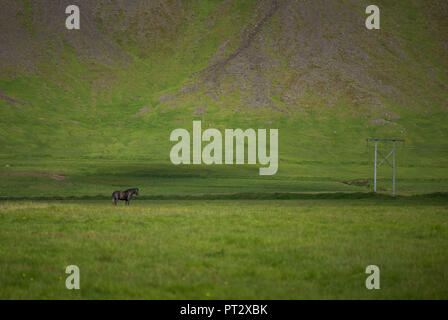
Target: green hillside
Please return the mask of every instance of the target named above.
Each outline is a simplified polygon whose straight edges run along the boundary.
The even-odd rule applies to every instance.
[[[381,10],[381,30],[367,30],[364,25],[366,1],[190,1],[77,1],[81,11],[81,30],[65,29],[65,8],[71,2],[4,0],[0,13],[0,111],[0,196],[109,195],[115,188],[140,187],[144,194],[185,194],[196,193],[363,191],[372,190],[371,182],[359,185],[349,181],[371,179],[373,174],[373,147],[366,145],[366,138],[402,138],[406,143],[397,146],[397,187],[399,193],[448,191],[448,5],[446,1],[375,1]],[[176,128],[192,129],[192,120],[202,120],[202,128],[279,128],[279,170],[275,176],[259,176],[257,165],[200,165],[174,166],[170,161],[170,132]],[[391,191],[391,169],[384,166],[379,170],[379,191]],[[381,145],[382,154],[387,153],[391,145]]]

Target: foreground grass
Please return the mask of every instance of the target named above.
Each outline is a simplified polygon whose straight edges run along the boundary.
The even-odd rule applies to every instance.
[[[0,298],[53,298],[96,299],[100,298],[197,299],[264,299],[341,298],[381,299],[448,298],[448,203],[445,199],[383,200],[376,199],[344,200],[286,200],[264,201],[251,200],[211,201],[134,201],[131,207],[113,207],[105,201],[35,201],[3,201],[0,205]],[[368,291],[365,287],[365,267],[372,263],[381,268],[381,290]],[[81,290],[70,291],[65,288],[65,265],[78,265],[81,273]]]

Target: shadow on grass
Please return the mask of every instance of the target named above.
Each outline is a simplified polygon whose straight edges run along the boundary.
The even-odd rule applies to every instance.
[[[400,195],[394,196],[387,194],[368,192],[352,192],[310,193],[294,193],[287,192],[283,193],[239,193],[217,194],[201,194],[179,195],[174,194],[164,195],[145,195],[139,196],[133,199],[146,200],[291,200],[295,199],[312,200],[327,199],[325,200],[338,199],[354,200],[361,199],[388,200],[439,200],[448,201],[448,192],[440,192],[410,195]],[[57,200],[111,200],[110,195],[105,195],[100,194],[96,195],[64,196],[16,196],[18,197],[4,196],[0,197],[0,201],[7,201],[22,200],[37,201],[42,200],[46,201]]]

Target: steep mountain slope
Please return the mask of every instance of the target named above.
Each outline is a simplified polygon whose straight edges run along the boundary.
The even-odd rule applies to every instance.
[[[65,25],[65,8],[71,1],[22,1],[4,0],[0,14],[0,107],[3,115],[0,121],[1,169],[9,178],[10,187],[16,181],[10,171],[23,171],[33,163],[41,170],[50,170],[46,161],[58,159],[62,160],[90,159],[102,174],[106,171],[98,161],[139,161],[149,166],[132,172],[151,171],[151,164],[169,165],[170,131],[178,127],[191,128],[193,119],[202,120],[203,127],[230,128],[278,128],[280,133],[280,170],[275,178],[291,184],[289,191],[302,191],[290,179],[315,179],[337,181],[371,177],[371,154],[364,141],[367,137],[404,138],[407,142],[397,150],[407,190],[446,190],[448,183],[447,109],[448,105],[448,6],[446,1],[376,1],[381,10],[381,30],[367,30],[364,25],[366,7],[371,2],[350,0],[283,1],[279,0],[244,1],[77,1],[81,11],[81,30],[66,30]],[[253,177],[256,171],[245,166],[234,170],[212,165],[202,175]],[[325,190],[340,190],[340,181],[325,186]],[[68,170],[64,164],[58,171]],[[389,177],[386,169],[382,177]]]

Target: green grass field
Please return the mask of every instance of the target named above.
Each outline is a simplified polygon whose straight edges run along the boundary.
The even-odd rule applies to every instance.
[[[365,29],[367,1],[224,0],[190,1],[83,1],[81,8],[81,30],[66,30],[63,2],[57,1],[2,0],[0,15],[0,213],[0,299],[30,298],[267,299],[341,298],[384,299],[448,299],[448,197],[448,50],[447,0],[376,0],[381,10],[381,30]],[[183,128],[191,133],[193,121],[201,120],[202,129],[279,129],[279,170],[274,176],[260,176],[257,165],[173,165],[170,160],[172,129]],[[366,138],[401,138],[406,142],[397,144],[397,198],[390,198],[392,170],[385,163],[378,171],[378,195],[373,194],[373,144],[366,145]],[[113,207],[109,198],[113,191],[139,187],[142,195],[128,207]],[[75,264],[81,268],[81,291],[70,291],[65,288],[65,265]],[[365,268],[372,263],[381,268],[381,290],[370,291],[365,288]],[[385,155],[391,150],[391,144],[381,143],[378,150]]]
[[[130,207],[112,207],[110,201],[1,201],[0,208],[0,299],[54,299],[262,299],[448,299],[448,201],[446,196],[392,199],[274,200],[235,200],[133,201]],[[365,267],[372,264],[379,265],[381,273],[381,290],[367,290],[365,286]],[[66,290],[65,285],[65,267],[72,264],[79,266],[81,277],[81,290]]]

